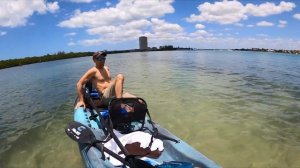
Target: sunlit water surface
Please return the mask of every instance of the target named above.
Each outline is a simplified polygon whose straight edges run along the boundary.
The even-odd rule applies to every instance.
[[[109,55],[107,61],[113,76],[122,72],[125,76],[125,89],[145,99],[154,120],[190,144],[208,157],[224,167],[300,167],[300,56],[294,55],[256,52],[210,51],[167,51],[165,52],[150,52],[117,54]],[[91,57],[78,58],[35,64],[0,70],[0,107],[0,167],[6,168],[15,167],[31,168],[38,167],[48,168],[53,167],[76,168],[83,167],[77,144],[68,138],[63,131],[67,123],[72,121],[73,103],[76,96],[75,85],[81,75],[93,65]]]

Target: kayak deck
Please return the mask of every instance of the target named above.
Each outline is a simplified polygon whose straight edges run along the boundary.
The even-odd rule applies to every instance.
[[[180,139],[170,132],[159,125],[154,123],[155,127],[157,128],[159,132],[174,139],[179,140],[179,143],[174,142],[169,140],[163,140],[164,150],[160,156],[157,159],[147,158],[145,160],[153,165],[160,164],[165,162],[176,161],[193,163],[194,167],[209,168],[216,168],[221,167],[213,161],[209,159],[205,156]],[[86,167],[91,168],[110,167],[114,167],[108,159],[103,159],[103,153],[95,147],[89,147],[84,144],[79,144],[79,148],[81,153],[82,158]],[[94,120],[90,120],[90,116],[94,113],[89,109],[84,110],[81,106],[80,108],[74,109],[74,120],[83,124],[91,128],[95,132],[101,134],[101,126],[99,116]],[[152,128],[150,120],[146,119],[144,126],[148,128]],[[102,109],[101,114],[105,115],[108,109]]]

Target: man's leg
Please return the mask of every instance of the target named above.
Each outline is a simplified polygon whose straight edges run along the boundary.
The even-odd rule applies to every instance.
[[[123,90],[124,76],[121,74],[119,74],[116,76],[115,83],[116,81],[115,86],[115,90],[116,98],[122,98]]]
[[[129,93],[130,92],[125,92],[124,94],[123,92],[123,97],[129,98],[133,98],[138,97],[134,95]]]

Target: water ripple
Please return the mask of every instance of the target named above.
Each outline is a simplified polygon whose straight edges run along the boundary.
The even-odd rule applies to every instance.
[[[242,167],[295,167],[299,166],[300,144],[300,103],[300,80],[299,57],[266,53],[246,52],[232,52],[196,51],[192,52],[180,51],[172,52],[150,52],[119,54],[112,55],[107,62],[111,69],[112,76],[122,72],[125,76],[125,89],[146,99],[148,106],[153,118],[159,123],[226,168],[235,165]],[[0,93],[6,97],[0,100],[1,109],[0,116],[0,167],[82,167],[77,145],[67,138],[63,130],[66,124],[73,119],[72,108],[76,93],[76,83],[80,77],[93,63],[89,57],[56,61],[39,64],[34,64],[0,71]],[[7,86],[7,81],[14,81]],[[239,158],[238,164],[235,158]]]

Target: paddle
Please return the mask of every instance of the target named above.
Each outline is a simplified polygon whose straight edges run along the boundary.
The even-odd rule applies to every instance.
[[[70,138],[79,143],[83,143],[90,144],[94,143],[96,140],[96,138],[94,134],[89,127],[88,127],[84,125],[79,122],[73,121],[74,122],[69,123],[67,128],[65,130],[66,133]]]
[[[93,109],[95,109],[97,113],[98,113],[102,124],[102,128],[107,128],[102,130],[104,130],[109,132],[111,136],[114,140],[118,146],[125,155],[125,156],[129,155],[129,153],[126,149],[121,143],[114,133],[112,128],[107,124],[108,123],[104,121],[101,114],[100,113],[99,109],[96,106],[90,96],[87,96],[88,100],[89,98],[90,105],[91,105]]]
[[[86,126],[81,123],[74,121],[70,123],[69,123],[67,128],[65,130],[66,134],[73,140],[79,143],[82,143],[92,145],[96,147],[101,151],[103,151],[102,150],[118,160],[124,164],[132,168],[138,168],[142,167],[147,168],[154,168],[153,166],[142,160],[138,159],[131,155],[126,155],[125,159],[108,149],[102,144],[100,143],[103,141],[98,141],[90,128]]]

